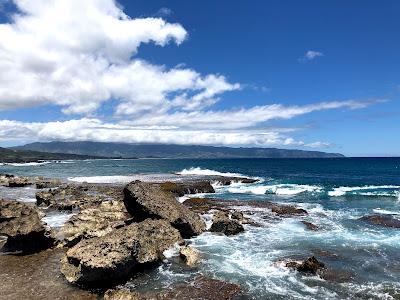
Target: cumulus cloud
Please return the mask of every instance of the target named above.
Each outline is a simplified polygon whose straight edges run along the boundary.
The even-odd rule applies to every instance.
[[[224,76],[210,74],[203,76],[192,69],[171,68],[154,65],[134,58],[140,44],[152,42],[161,47],[173,41],[178,45],[186,39],[187,32],[181,25],[168,23],[160,18],[142,18],[130,19],[113,0],[13,0],[20,12],[14,15],[11,24],[0,24],[0,109],[11,109],[46,104],[54,104],[62,106],[65,113],[83,114],[94,112],[107,100],[116,99],[121,103],[117,108],[118,114],[135,113],[154,107],[167,110],[175,106],[191,109],[209,105],[217,101],[217,96],[221,93],[239,88],[239,84],[229,84]]]

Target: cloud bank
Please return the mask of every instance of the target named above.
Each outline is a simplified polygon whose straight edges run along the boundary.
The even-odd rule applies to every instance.
[[[219,110],[213,109],[213,105],[219,101],[222,94],[241,89],[244,85],[229,81],[226,76],[219,74],[201,74],[183,64],[172,68],[151,63],[136,57],[141,45],[150,43],[162,47],[168,44],[180,45],[189,35],[181,24],[167,22],[161,18],[132,18],[125,14],[122,8],[113,0],[13,0],[18,10],[12,17],[10,23],[0,24],[0,111],[56,104],[70,120],[57,122],[21,122],[10,120],[0,120],[0,140],[91,140],[100,141],[221,145],[327,147],[329,143],[317,141],[308,143],[296,140],[279,130],[263,130],[266,122],[276,119],[288,119],[313,112],[334,109],[360,109],[372,104],[378,100],[361,101],[353,100],[324,102],[300,106],[288,106],[277,104]],[[107,117],[116,121],[108,122],[96,116],[99,110],[105,103],[112,103],[113,115]],[[308,51],[304,58],[311,60],[324,54],[316,51]]]

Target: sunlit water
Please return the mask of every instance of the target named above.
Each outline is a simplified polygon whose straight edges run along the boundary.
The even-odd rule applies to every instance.
[[[202,252],[203,262],[196,271],[186,269],[176,263],[173,255],[141,285],[140,280],[133,280],[130,284],[138,288],[165,286],[194,276],[194,272],[201,272],[216,278],[241,284],[246,292],[245,299],[400,299],[400,229],[371,226],[357,219],[362,216],[377,213],[400,217],[400,158],[379,159],[262,159],[200,160],[94,160],[36,165],[0,166],[0,173],[54,177],[77,182],[122,183],[137,179],[150,180],[177,179],[176,175],[167,175],[180,173],[184,176],[221,175],[257,177],[262,182],[246,185],[237,183],[224,187],[216,185],[216,194],[202,196],[244,201],[249,200],[271,201],[294,204],[308,210],[309,216],[279,219],[273,218],[267,209],[237,206],[264,227],[246,226],[245,233],[232,237],[228,237],[207,233],[189,241]],[[304,258],[314,255],[338,275],[332,280],[323,280],[316,276],[306,276],[285,268],[282,260],[286,258]],[[14,189],[0,188],[0,195],[27,201],[34,199],[34,188]],[[61,226],[70,215],[47,215],[44,220],[54,227]],[[320,231],[309,231],[302,223],[304,219],[320,227]]]

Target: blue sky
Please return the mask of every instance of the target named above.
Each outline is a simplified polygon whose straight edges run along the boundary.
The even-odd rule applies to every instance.
[[[0,1],[0,20],[4,28],[0,29],[0,135],[0,145],[6,146],[39,140],[84,140],[175,143],[294,148],[338,152],[354,156],[381,156],[400,155],[400,141],[397,137],[400,129],[400,79],[398,73],[400,62],[400,3],[396,1],[138,1],[87,1],[82,9],[80,1],[55,1],[53,6],[44,0],[22,1]],[[67,10],[80,12],[76,17],[56,16]],[[145,20],[132,24],[126,24],[133,20]],[[113,17],[114,23],[106,23]],[[121,13],[129,19],[120,18]]]

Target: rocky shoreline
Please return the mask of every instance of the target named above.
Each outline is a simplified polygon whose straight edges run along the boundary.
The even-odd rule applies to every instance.
[[[210,176],[206,179],[194,179],[171,182],[148,182],[134,181],[126,185],[77,184],[64,182],[54,179],[23,177],[4,174],[0,176],[0,184],[14,189],[36,184],[36,206],[24,204],[14,199],[0,200],[0,245],[1,249],[0,262],[5,270],[13,264],[29,262],[33,257],[57,256],[57,270],[50,271],[58,276],[56,287],[63,286],[62,289],[75,288],[74,294],[86,297],[104,297],[104,299],[232,299],[245,298],[246,291],[237,284],[224,282],[194,271],[195,275],[190,281],[186,281],[155,292],[139,292],[124,285],[128,280],[146,270],[152,270],[165,261],[165,251],[174,247],[178,249],[180,263],[194,270],[203,260],[201,253],[190,245],[190,239],[207,231],[217,235],[233,236],[246,231],[247,226],[264,226],[252,217],[253,212],[250,208],[261,208],[265,210],[264,220],[272,221],[283,218],[300,217],[306,229],[311,231],[326,230],[307,221],[308,211],[295,206],[264,201],[230,201],[212,198],[198,198],[193,194],[204,193],[211,194],[215,192],[212,183],[217,181],[223,186],[239,181],[245,184],[255,183],[255,179],[234,177]],[[281,263],[289,270],[323,278],[329,280],[351,280],[351,273],[338,279],[334,271],[313,256],[296,260],[292,258],[284,258]],[[65,211],[75,213],[61,228],[51,229],[41,221],[42,216],[53,211]],[[378,226],[400,227],[398,223],[387,216],[363,216],[359,221]],[[181,203],[177,201],[178,197],[194,195]],[[205,223],[206,215],[211,215],[210,225]]]

